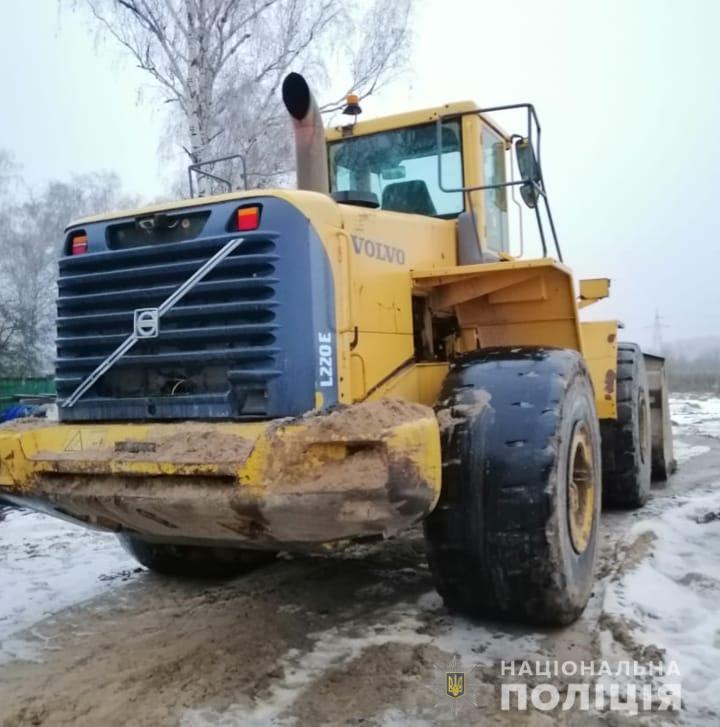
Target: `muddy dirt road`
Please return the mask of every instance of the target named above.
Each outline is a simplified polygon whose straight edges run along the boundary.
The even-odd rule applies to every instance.
[[[337,557],[283,557],[273,565],[231,582],[188,583],[163,579],[135,566],[110,536],[89,532],[33,514],[10,511],[0,523],[0,725],[184,725],[418,725],[444,723],[493,725],[620,725],[639,718],[602,708],[524,712],[500,710],[500,661],[555,660],[582,663],[611,657],[653,662],[676,658],[683,673],[683,714],[662,717],[688,724],[719,724],[720,624],[712,606],[720,592],[720,441],[703,418],[709,407],[687,399],[673,402],[678,418],[680,470],[641,513],[605,513],[597,586],[582,620],[564,630],[542,631],[450,617],[434,593],[419,531],[383,544],[356,547]],[[445,671],[466,672],[466,695],[453,701],[445,693]],[[639,716],[650,725],[663,723],[659,712]],[[567,677],[555,680],[567,694]]]

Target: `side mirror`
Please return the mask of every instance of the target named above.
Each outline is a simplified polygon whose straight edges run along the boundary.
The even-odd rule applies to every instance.
[[[516,159],[521,178],[523,182],[520,189],[521,196],[526,205],[531,209],[536,207],[537,201],[539,194],[535,185],[540,181],[540,173],[533,147],[529,142],[527,138],[523,138],[516,141],[515,146]]]

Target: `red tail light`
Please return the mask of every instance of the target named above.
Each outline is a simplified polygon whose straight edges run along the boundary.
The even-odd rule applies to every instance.
[[[239,208],[236,213],[236,229],[239,231],[250,231],[255,230],[259,227],[260,215],[260,206],[249,206]]]
[[[88,239],[86,233],[77,233],[71,238],[70,249],[72,255],[78,255],[86,253],[88,249]]]

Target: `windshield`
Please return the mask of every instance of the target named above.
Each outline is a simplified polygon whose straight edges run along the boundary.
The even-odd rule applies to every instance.
[[[332,192],[348,191],[369,192],[375,194],[382,209],[441,217],[455,217],[463,210],[463,192],[445,192],[440,189],[438,181],[437,140],[436,124],[430,123],[423,125],[346,139],[329,144],[330,184]],[[460,127],[459,121],[451,121],[443,124],[442,180],[445,188],[463,187]]]

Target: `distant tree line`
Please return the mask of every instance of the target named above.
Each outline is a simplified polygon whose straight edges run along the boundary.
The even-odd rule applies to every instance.
[[[678,351],[666,352],[667,369],[670,389],[674,391],[701,392],[707,392],[720,393],[720,349],[710,349],[702,353],[690,356]]]
[[[55,304],[57,292],[57,263],[64,240],[64,229],[72,219],[114,208],[132,206],[134,200],[122,194],[118,175],[107,172],[75,175],[64,181],[50,181],[40,189],[32,189],[22,177],[21,169],[8,152],[0,149],[0,377],[31,377],[52,373],[54,367],[55,345]]]

